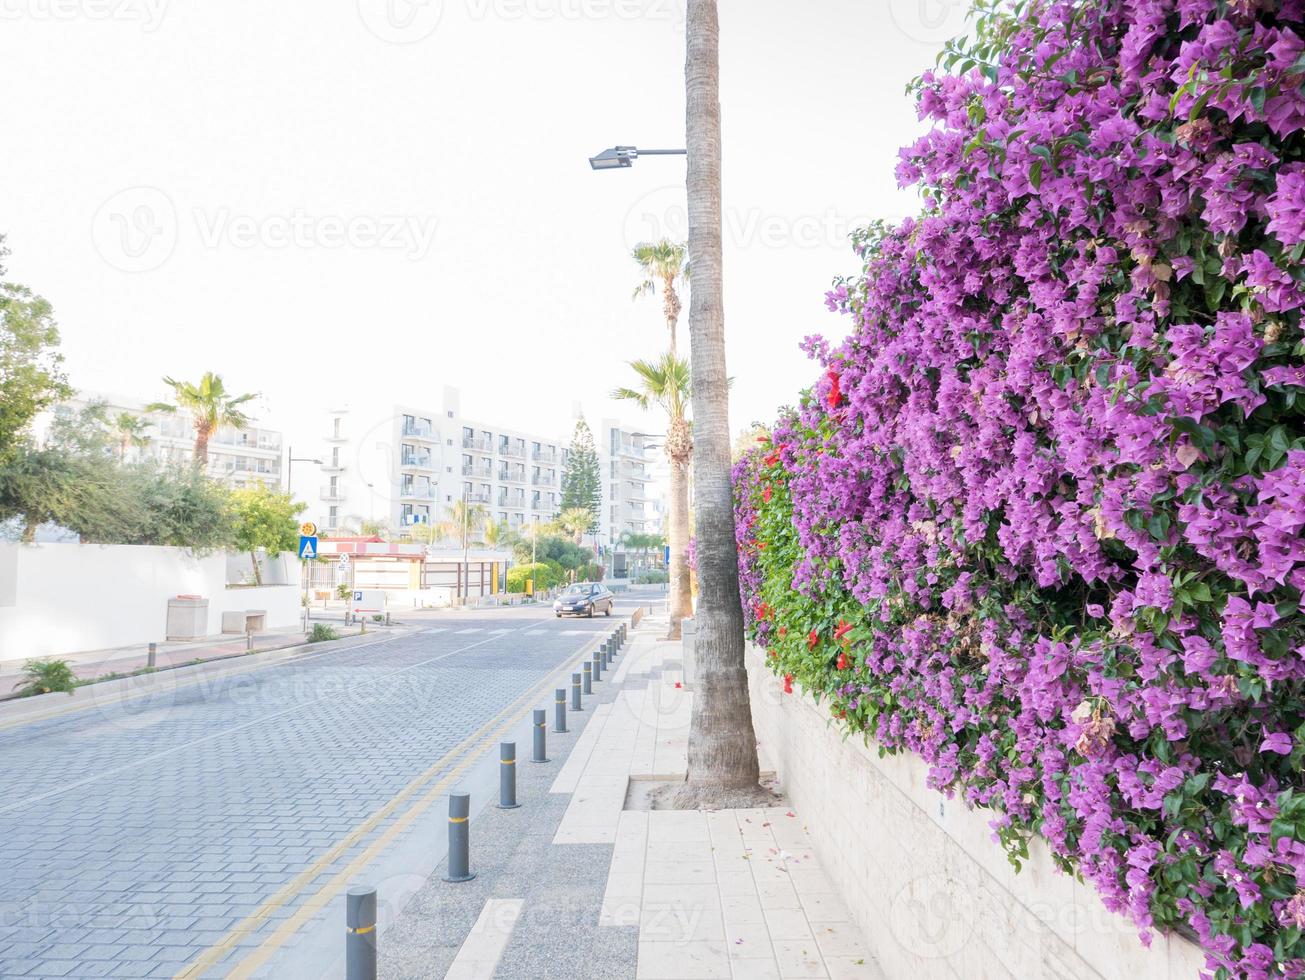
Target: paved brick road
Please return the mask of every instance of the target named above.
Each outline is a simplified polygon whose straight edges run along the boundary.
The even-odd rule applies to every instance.
[[[449,751],[570,659],[616,620],[554,620],[547,612],[507,610],[445,617],[418,632],[354,650],[315,652],[300,660],[198,685],[168,685],[157,694],[112,707],[97,707],[0,733],[0,977],[170,977],[212,946]],[[266,932],[295,909],[291,900],[222,965],[261,942]]]

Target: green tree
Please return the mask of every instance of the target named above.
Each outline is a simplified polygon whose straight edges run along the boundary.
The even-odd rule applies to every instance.
[[[670,481],[668,507],[670,554],[668,605],[669,611],[669,638],[678,639],[681,635],[681,621],[691,615],[691,591],[686,549],[689,541],[689,479],[693,450],[693,434],[688,418],[691,384],[689,364],[668,351],[657,361],[636,360],[630,363],[638,380],[638,387],[615,389],[613,398],[632,401],[646,411],[656,406],[666,413],[668,424],[665,450],[670,466]]]
[[[655,242],[639,243],[632,251],[632,256],[645,278],[635,289],[633,298],[637,300],[644,295],[654,295],[660,284],[663,301],[663,312],[669,330],[671,354],[676,352],[677,323],[682,310],[682,304],[676,289],[676,283],[688,283],[690,270],[687,260],[687,246],[683,243],[674,243],[664,238]]]
[[[260,485],[238,490],[232,494],[233,516],[233,537],[235,546],[250,555],[256,585],[262,585],[262,575],[257,551],[263,550],[272,558],[286,551],[294,551],[298,544],[298,516],[307,506],[302,503],[296,503],[290,495]]]
[[[51,305],[24,286],[3,282],[0,286],[0,460],[12,457],[33,416],[71,394],[62,370],[62,357],[57,350],[59,336]]]
[[[591,531],[596,530],[599,523],[601,500],[601,477],[599,460],[591,430],[584,419],[580,418],[576,423],[563,474],[561,508],[563,512],[570,509],[582,508],[590,512],[591,519],[585,530]]]
[[[680,807],[753,805],[763,799],[744,657],[744,639],[733,509],[724,326],[721,212],[721,114],[719,94],[719,24],[716,0],[688,0],[686,32],[686,132],[689,252],[694,278],[690,307],[694,436],[694,502],[699,599],[696,617],[696,692],[692,707],[687,780],[676,801]]]
[[[592,513],[584,507],[571,507],[563,510],[553,522],[553,526],[562,533],[569,536],[578,547],[582,543],[583,535],[592,527]]]
[[[145,434],[149,427],[148,421],[129,412],[120,412],[112,419],[112,429],[117,439],[118,458],[120,462],[125,462],[129,448],[142,448],[150,443],[149,437]]]
[[[164,382],[173,389],[176,404],[158,402],[148,406],[149,410],[170,413],[185,410],[191,414],[195,431],[193,459],[196,466],[202,468],[207,466],[209,441],[215,432],[224,425],[240,429],[247,426],[251,419],[239,408],[258,396],[251,393],[234,396],[227,392],[222,377],[212,372],[206,372],[197,384],[165,377]]]

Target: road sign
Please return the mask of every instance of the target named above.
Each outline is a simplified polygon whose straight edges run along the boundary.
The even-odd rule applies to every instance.
[[[344,566],[349,565],[351,560],[349,554],[341,553],[338,557],[337,561],[339,565]]]
[[[305,537],[315,537],[317,534],[317,526],[312,522],[304,522],[301,526],[301,535]]]
[[[317,557],[318,547],[318,540],[317,536],[301,535],[299,542],[298,556],[304,560],[313,560]]]

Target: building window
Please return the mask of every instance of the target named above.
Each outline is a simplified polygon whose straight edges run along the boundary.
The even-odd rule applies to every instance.
[[[329,507],[328,518],[328,526],[334,528],[338,526],[338,507],[334,505]]]

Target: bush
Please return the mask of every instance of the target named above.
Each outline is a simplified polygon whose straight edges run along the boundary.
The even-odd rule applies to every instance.
[[[28,660],[22,669],[24,679],[14,686],[20,697],[24,697],[56,692],[73,693],[78,681],[68,661],[53,659]]]
[[[864,272],[835,286],[828,303],[851,317],[851,336],[836,349],[815,337],[806,344],[823,373],[772,439],[736,466],[740,573],[750,628],[775,671],[798,680],[848,728],[928,760],[933,787],[995,811],[994,827],[1016,863],[1034,833],[1096,886],[1108,908],[1129,913],[1142,929],[1191,927],[1220,976],[1257,976],[1305,969],[1305,613],[1305,348],[1300,327],[1305,240],[1305,102],[1296,5],[1038,1],[980,8],[977,45],[953,45],[941,63],[961,74],[927,73],[916,86],[921,111],[935,128],[901,156],[899,178],[925,185],[925,211],[918,219],[856,236]]]
[[[646,570],[638,574],[634,580],[635,584],[666,584],[669,580],[667,572],[662,570]]]
[[[340,634],[332,627],[325,623],[317,622],[313,626],[308,636],[307,641],[313,643],[336,640],[340,638]]]
[[[507,592],[519,594],[526,592],[526,580],[533,577],[535,592],[552,588],[560,579],[553,567],[544,563],[538,563],[513,566],[507,572]]]
[[[341,600],[348,600],[351,596],[353,591],[352,586],[346,583],[337,586],[335,590],[336,597]]]
[[[603,578],[605,570],[602,565],[595,563],[588,563],[582,565],[575,570],[575,581],[600,582]]]

